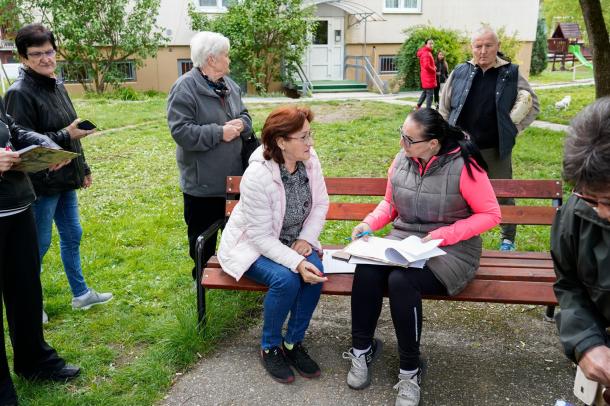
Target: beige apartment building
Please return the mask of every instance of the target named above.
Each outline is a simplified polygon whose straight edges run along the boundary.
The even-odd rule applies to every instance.
[[[486,23],[497,28],[505,26],[507,32],[516,34],[522,45],[517,58],[523,73],[528,74],[532,47],[535,37],[539,6],[539,0],[515,0],[509,1],[469,0],[304,0],[304,4],[312,4],[316,6],[315,17],[319,23],[302,63],[303,71],[310,81],[355,79],[366,80],[361,71],[352,67],[365,54],[379,77],[386,82],[396,74],[394,58],[405,39],[404,29],[415,25],[428,24],[438,27],[454,29],[469,33]],[[146,60],[143,67],[137,68],[130,62],[125,62],[123,67],[127,85],[139,90],[152,89],[167,92],[176,79],[191,68],[189,42],[192,35],[188,13],[188,4],[192,3],[199,12],[214,15],[226,12],[227,0],[162,0],[159,15],[159,25],[164,27],[170,40],[167,46],[160,48],[157,57]],[[79,84],[67,84],[70,90],[76,92],[82,91]]]

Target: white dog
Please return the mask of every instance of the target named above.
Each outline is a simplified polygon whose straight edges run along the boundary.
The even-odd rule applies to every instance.
[[[566,110],[569,106],[571,101],[571,97],[572,96],[568,95],[561,100],[555,103],[555,106],[557,110]]]

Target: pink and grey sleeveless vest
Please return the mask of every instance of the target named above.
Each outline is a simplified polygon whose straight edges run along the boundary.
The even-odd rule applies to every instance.
[[[402,239],[410,235],[424,236],[429,232],[440,227],[447,226],[472,215],[472,211],[460,193],[460,179],[464,163],[459,153],[453,153],[442,155],[432,162],[423,175],[419,175],[419,165],[401,151],[396,158],[394,172],[391,179],[393,190],[393,201],[398,214],[394,222],[394,226],[388,237]],[[479,265],[482,247],[481,237],[477,236],[450,246],[441,247],[448,254],[432,258],[427,262],[427,266],[445,286],[450,295],[458,294],[473,277]]]

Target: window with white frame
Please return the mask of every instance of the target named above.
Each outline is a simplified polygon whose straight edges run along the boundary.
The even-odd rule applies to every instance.
[[[379,73],[396,73],[398,70],[396,66],[396,56],[394,55],[380,55],[379,58]]]
[[[383,12],[388,13],[421,13],[421,4],[422,0],[383,0]]]
[[[230,0],[195,0],[195,4],[198,5],[199,10],[205,12],[226,12],[228,4]]]

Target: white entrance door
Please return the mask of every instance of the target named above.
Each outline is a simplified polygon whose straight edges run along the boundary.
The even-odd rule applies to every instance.
[[[344,44],[344,17],[319,17],[317,28],[313,34],[311,44],[306,52],[304,64],[307,76],[311,80],[343,80]]]

